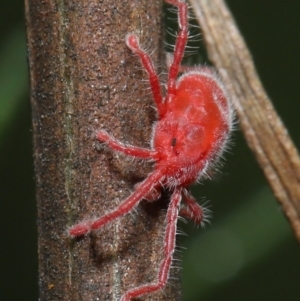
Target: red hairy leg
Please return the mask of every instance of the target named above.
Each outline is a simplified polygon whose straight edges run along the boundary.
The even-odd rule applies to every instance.
[[[169,272],[175,247],[175,241],[177,225],[178,213],[179,209],[178,209],[181,199],[181,188],[177,188],[172,194],[166,217],[166,223],[167,225],[164,240],[164,257],[160,265],[156,283],[149,283],[139,287],[132,289],[128,291],[122,296],[120,301],[129,301],[133,298],[162,289],[166,284],[169,276]]]
[[[152,189],[164,176],[165,170],[162,168],[156,170],[152,173],[137,187],[135,191],[116,208],[112,211],[105,214],[101,217],[95,220],[95,219],[84,221],[74,226],[69,229],[69,236],[80,236],[85,235],[92,230],[96,230],[115,219],[121,216],[126,214],[133,209],[133,207],[139,203]]]
[[[192,66],[180,65],[179,68],[178,72],[180,73],[184,73],[191,72],[195,71],[204,74],[202,73],[213,75],[215,75],[215,72],[213,68],[205,66],[199,65],[201,66]],[[173,54],[169,53],[166,53],[166,64],[169,69],[173,61]]]
[[[156,72],[152,63],[152,61],[148,54],[140,47],[138,38],[137,36],[133,34],[129,34],[126,38],[126,43],[130,50],[139,57],[143,66],[147,72],[149,77],[149,80],[154,100],[156,104],[159,116],[160,117],[162,117],[166,112],[166,107],[163,101],[163,98],[161,93],[161,89],[158,76]]]
[[[161,183],[157,183],[159,184],[153,186],[152,190],[145,196],[144,195],[144,199],[148,201],[148,202],[152,202],[156,201],[161,197],[162,193],[161,191],[162,189]],[[136,189],[142,183],[137,183],[135,186]]]
[[[184,53],[188,37],[188,7],[186,3],[178,0],[164,0],[168,3],[177,7],[178,9],[178,17],[179,31],[177,37],[173,55],[173,61],[171,64],[169,71],[169,75],[167,88],[169,99],[165,100],[169,103],[176,92],[176,83],[179,70]]]
[[[137,157],[143,159],[152,159],[156,160],[158,158],[158,154],[157,151],[138,147],[133,146],[124,144],[116,139],[105,131],[98,131],[96,135],[98,140],[105,143],[112,149],[116,151],[118,151],[130,156]]]
[[[197,224],[199,225],[203,223],[207,217],[206,214],[208,210],[209,213],[209,210],[204,208],[199,205],[193,196],[189,193],[187,189],[183,189],[183,199],[185,203],[185,207],[184,205],[180,210],[179,214],[180,216],[188,218],[193,221]]]

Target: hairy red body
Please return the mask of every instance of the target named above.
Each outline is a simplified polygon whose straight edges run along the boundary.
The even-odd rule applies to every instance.
[[[166,228],[164,240],[164,258],[160,264],[156,282],[147,284],[131,289],[123,294],[120,301],[128,301],[141,295],[159,290],[166,285],[175,245],[176,227],[178,214],[191,219],[198,224],[205,222],[207,210],[198,204],[186,188],[206,174],[207,170],[212,168],[222,155],[229,137],[233,122],[233,112],[222,84],[212,69],[196,67],[178,77],[188,36],[188,11],[187,4],[182,0],[165,0],[178,8],[179,31],[175,46],[173,59],[169,71],[166,96],[162,96],[159,80],[149,56],[140,46],[136,35],[131,34],[126,37],[126,44],[140,59],[149,76],[149,80],[159,120],[154,124],[151,150],[124,144],[111,136],[103,130],[97,133],[98,140],[104,142],[112,149],[133,157],[144,159],[150,159],[155,162],[154,171],[142,182],[137,185],[135,191],[115,209],[96,219],[83,221],[69,229],[69,236],[81,236],[98,229],[113,220],[129,212],[143,199],[154,201],[158,199],[162,189],[168,189],[171,193],[170,202],[166,218]]]
[[[175,92],[170,103],[166,103],[166,112],[161,118],[154,128],[153,148],[158,152],[156,169],[168,165],[166,176],[169,182],[175,180],[168,185],[176,186],[180,185],[187,186],[196,181],[206,170],[209,164],[210,164],[219,157],[227,140],[231,125],[231,120],[228,116],[231,110],[227,102],[224,91],[214,77],[212,73],[207,70],[203,72],[198,71],[185,74],[179,78]]]

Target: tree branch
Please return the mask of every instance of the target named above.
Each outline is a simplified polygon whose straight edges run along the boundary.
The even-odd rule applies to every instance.
[[[295,233],[296,238],[300,241],[300,161],[298,153],[287,131],[263,88],[256,71],[250,54],[242,37],[239,32],[231,14],[222,0],[190,0],[194,11],[203,32],[210,59],[219,71],[227,87],[235,107],[241,127],[248,143],[256,157],[277,199],[281,205]]]
[[[135,183],[146,175],[148,166],[120,156],[102,148],[95,138],[95,132],[102,127],[122,141],[143,147],[148,146],[151,135],[151,126],[155,117],[152,107],[152,100],[141,81],[147,78],[137,59],[126,46],[124,40],[128,32],[138,33],[142,45],[156,49],[152,56],[158,63],[161,46],[161,1],[135,0],[96,0],[57,1],[53,0],[25,0],[28,39],[36,180],[37,184],[39,269],[40,300],[118,300],[125,290],[155,279],[162,254],[163,227],[165,212],[159,203],[138,206],[137,212],[119,219],[98,233],[73,242],[66,237],[66,228],[82,219],[100,215],[112,209],[129,194]],[[174,286],[168,286],[164,292],[147,296],[142,300],[179,300],[178,279]]]

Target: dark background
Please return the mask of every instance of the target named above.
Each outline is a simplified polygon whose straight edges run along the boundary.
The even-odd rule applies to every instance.
[[[194,188],[194,194],[199,199],[206,198],[213,211],[213,220],[205,229],[198,229],[192,225],[185,226],[181,221],[178,225],[189,235],[179,237],[179,245],[186,248],[183,252],[183,275],[184,301],[233,301],[262,300],[266,301],[299,300],[300,292],[300,250],[280,209],[269,189],[265,180],[243,138],[240,131],[236,131],[233,138],[234,144],[221,174],[213,181],[204,183]],[[0,248],[0,301],[16,300],[29,301],[38,299],[36,212],[35,201],[30,113],[23,6],[23,2],[18,0],[0,2],[0,205],[0,229],[1,233]],[[294,0],[238,0],[227,0],[229,5],[252,53],[262,81],[277,110],[281,116],[298,148],[300,144],[299,126],[300,112],[300,0]]]

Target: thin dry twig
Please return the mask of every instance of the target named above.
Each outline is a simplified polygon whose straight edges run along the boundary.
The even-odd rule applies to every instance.
[[[287,131],[275,110],[261,83],[254,66],[252,58],[231,14],[223,0],[189,0],[202,29],[210,60],[219,71],[228,89],[236,110],[240,124],[248,144],[255,155],[277,199],[280,203],[295,233],[296,238],[300,241],[300,161],[298,153]]]

